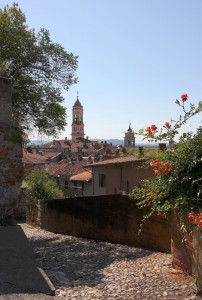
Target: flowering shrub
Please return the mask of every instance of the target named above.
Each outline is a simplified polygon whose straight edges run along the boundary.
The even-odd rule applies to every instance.
[[[152,167],[156,176],[142,181],[141,187],[134,188],[130,196],[131,198],[137,199],[139,207],[151,206],[151,212],[145,219],[150,216],[153,212],[167,212],[174,209],[177,209],[179,213],[186,213],[191,223],[197,225],[200,229],[202,226],[202,214],[198,214],[202,206],[202,127],[198,128],[196,133],[194,134],[190,132],[182,134],[177,143],[174,140],[179,128],[187,122],[187,120],[202,111],[202,104],[200,101],[197,107],[190,103],[189,111],[186,110],[184,105],[188,98],[187,94],[181,95],[181,101],[177,100],[174,102],[182,108],[182,114],[173,126],[168,122],[165,122],[161,129],[159,131],[156,125],[152,125],[139,132],[149,141],[160,141],[165,140],[169,142],[169,149],[162,151],[150,153],[150,158],[148,162],[148,166]]]
[[[165,162],[157,160],[153,160],[150,162],[150,166],[153,167],[154,167],[154,173],[158,175],[162,175],[168,173],[170,171],[171,171],[172,168],[170,163],[169,162]]]
[[[148,137],[153,138],[155,133],[157,132],[157,128],[156,125],[151,125],[151,126],[146,128],[145,131],[147,133]]]
[[[189,110],[185,110],[185,103],[188,99],[188,95],[186,94],[182,94],[181,97],[181,101],[177,99],[176,99],[175,103],[181,107],[182,109],[182,115],[180,115],[179,120],[175,122],[174,126],[171,126],[170,122],[166,121],[162,127],[158,132],[158,127],[154,124],[145,128],[146,129],[141,129],[139,132],[140,136],[141,135],[145,137],[142,139],[146,139],[149,141],[156,141],[154,142],[161,141],[168,141],[169,143],[170,148],[172,148],[172,145],[174,141],[175,136],[179,133],[178,130],[180,128],[192,117],[202,111],[202,102],[199,102],[197,107],[194,106],[196,105],[190,104]]]

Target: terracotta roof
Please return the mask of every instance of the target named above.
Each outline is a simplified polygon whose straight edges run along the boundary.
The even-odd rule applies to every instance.
[[[47,170],[50,175],[53,176],[63,175],[72,176],[76,174],[80,173],[83,171],[83,167],[86,166],[87,162],[83,161],[77,161],[73,162],[69,160],[64,159],[58,163],[53,162],[48,165],[48,169]]]
[[[54,142],[47,142],[49,143],[42,144],[40,148],[43,148],[41,149],[46,148],[56,148],[54,144],[52,143]]]
[[[70,142],[67,140],[56,140],[58,141],[53,141],[42,145],[41,147],[43,150],[43,146],[45,148],[49,148],[56,149],[58,146],[62,148],[62,149],[71,148],[71,146],[67,144]]]
[[[59,157],[62,153],[63,152],[51,151],[43,151],[43,156],[48,159],[50,159],[55,157]]]
[[[35,153],[31,153],[31,152],[25,149],[23,149],[23,156],[22,160],[24,164],[35,164],[33,165],[40,164],[47,164],[48,162],[47,158],[43,156],[40,154]]]
[[[133,156],[127,156],[123,157],[119,157],[106,160],[97,162],[97,163],[90,164],[86,167],[93,167],[106,165],[110,166],[108,165],[124,164],[134,162],[143,162],[146,160],[144,159],[140,159]]]
[[[70,177],[70,180],[73,181],[91,181],[92,179],[92,173],[88,171],[83,171],[85,172],[79,173]]]
[[[112,145],[103,143],[99,143],[95,141],[83,142],[80,141],[75,143],[71,143],[73,142],[69,140],[58,140],[56,141],[44,144],[41,148],[42,151],[46,151],[47,150],[42,147],[50,149],[60,149],[59,147],[61,147],[61,149],[67,149],[71,150],[71,152],[78,152],[78,148],[80,148],[81,152],[87,152],[89,156],[90,155],[95,155],[96,153],[105,154],[107,150],[111,152],[110,153],[114,154],[117,148],[117,147]]]

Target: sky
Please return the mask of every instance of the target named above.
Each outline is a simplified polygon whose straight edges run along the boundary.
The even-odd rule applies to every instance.
[[[138,133],[139,129],[155,124],[159,128],[167,121],[178,119],[182,109],[174,101],[180,98],[181,94],[188,93],[189,101],[185,103],[188,110],[190,102],[196,105],[202,100],[202,0],[87,0],[17,0],[19,6],[27,18],[28,29],[35,28],[36,32],[43,28],[49,30],[52,41],[61,44],[67,51],[79,56],[78,68],[76,74],[79,80],[78,84],[71,86],[68,92],[62,91],[65,99],[64,105],[67,109],[67,127],[58,137],[71,139],[72,107],[76,100],[78,91],[79,99],[84,109],[85,134],[91,139],[123,139],[130,122],[133,130]],[[201,113],[188,122],[181,131],[195,131],[201,124]],[[14,1],[7,0],[0,0],[0,9],[7,5],[12,5]],[[136,141],[141,143],[142,137],[137,135]]]

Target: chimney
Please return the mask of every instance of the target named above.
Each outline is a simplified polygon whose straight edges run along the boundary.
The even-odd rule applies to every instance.
[[[162,150],[163,151],[167,149],[166,143],[159,143],[159,150]]]
[[[27,152],[32,153],[33,153],[33,151],[31,147],[27,147]]]
[[[143,147],[141,146],[138,147],[139,151],[139,155],[143,156],[144,154]]]

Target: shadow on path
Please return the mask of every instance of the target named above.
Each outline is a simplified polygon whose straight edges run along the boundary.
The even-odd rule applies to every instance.
[[[133,247],[117,244],[111,244],[109,243],[63,235],[47,232],[46,237],[40,236],[34,236],[29,239],[33,247],[36,254],[36,258],[41,266],[50,277],[55,277],[57,280],[57,286],[65,286],[69,287],[78,286],[84,286],[95,287],[101,282],[104,276],[103,273],[103,269],[116,261],[117,262],[125,260],[129,260],[133,261],[145,256],[151,255],[154,251],[151,251]]]
[[[34,254],[32,249],[21,227],[17,225],[13,226],[0,226],[0,295],[6,295],[13,293],[20,293],[24,292],[32,294],[36,293],[53,294],[54,289],[47,277],[42,270],[38,267],[36,263]]]

